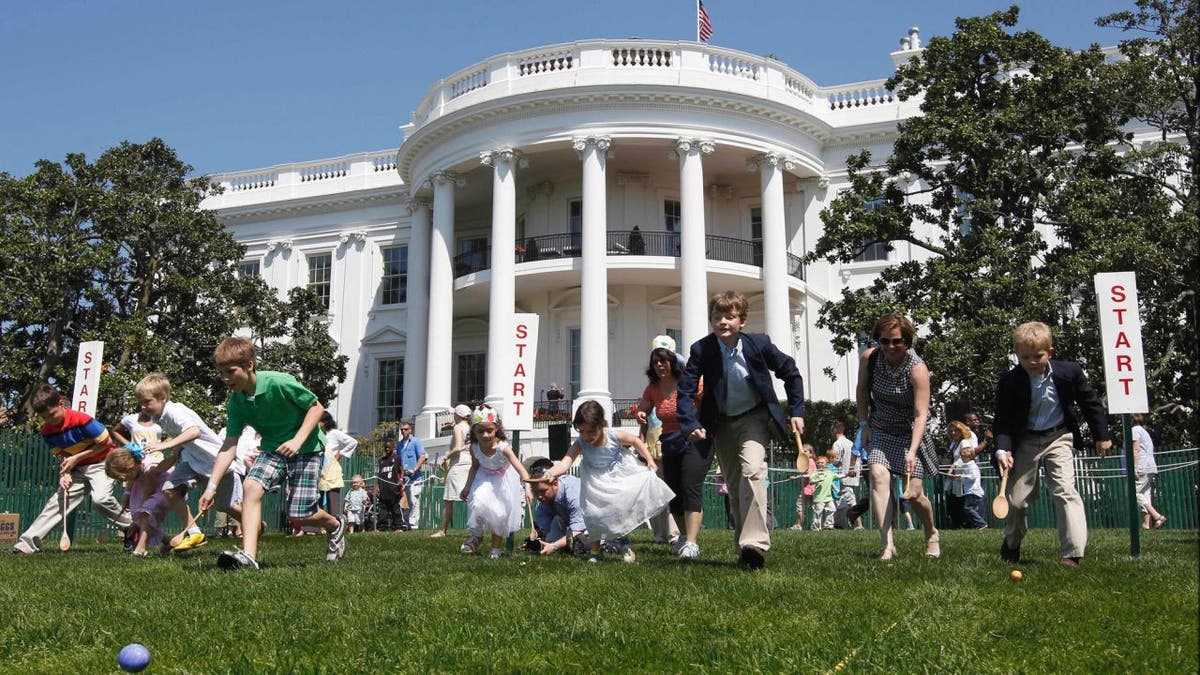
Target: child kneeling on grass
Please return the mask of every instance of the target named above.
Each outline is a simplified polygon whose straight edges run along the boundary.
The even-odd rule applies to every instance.
[[[608,429],[604,408],[595,401],[586,401],[577,408],[573,423],[579,435],[564,457],[548,470],[547,476],[561,476],[568,471],[578,456],[582,453],[580,498],[584,520],[591,542],[591,556],[588,562],[599,562],[601,539],[615,541],[624,562],[631,563],[637,560],[626,535],[646,520],[664,510],[675,495],[669,486],[656,475],[657,467],[644,442],[626,431]],[[627,448],[632,448],[645,464],[641,465]]]
[[[221,447],[207,487],[198,503],[202,511],[213,505],[222,477],[234,460],[239,438],[245,426],[252,425],[261,435],[261,451],[246,476],[242,509],[243,550],[221,552],[217,564],[223,569],[259,569],[257,558],[263,495],[280,482],[285,472],[289,476],[288,516],[293,525],[322,527],[327,534],[327,562],[344,558],[346,547],[346,523],[320,508],[317,486],[322,468],[324,437],[318,426],[324,409],[314,394],[289,374],[271,371],[257,371],[253,345],[244,338],[227,338],[216,348],[213,358],[221,378],[232,391],[227,402],[227,436]]]
[[[483,405],[474,410],[471,415],[473,442],[470,449],[472,459],[466,485],[460,497],[467,502],[469,536],[460,549],[465,554],[475,554],[484,531],[491,532],[491,548],[488,559],[499,559],[503,553],[501,546],[505,537],[519,529],[522,521],[522,483],[530,478],[506,439],[498,412],[489,406]],[[526,487],[526,499],[531,503],[533,498]]]

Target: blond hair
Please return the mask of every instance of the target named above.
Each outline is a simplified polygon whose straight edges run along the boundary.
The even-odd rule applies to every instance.
[[[238,337],[231,337],[223,340],[215,349],[213,355],[214,364],[218,367],[233,365],[245,367],[255,362],[255,349],[250,340]]]
[[[1053,348],[1053,338],[1049,326],[1039,321],[1031,321],[1018,325],[1013,332],[1013,340],[1014,350],[1022,346],[1037,350],[1049,350]]]
[[[165,374],[158,372],[148,374],[135,385],[135,392],[138,397],[152,396],[157,399],[164,400],[170,396],[171,387],[169,380]]]
[[[955,420],[950,422],[948,426],[952,429],[958,431],[963,439],[969,438],[972,433],[968,426],[963,422]]]

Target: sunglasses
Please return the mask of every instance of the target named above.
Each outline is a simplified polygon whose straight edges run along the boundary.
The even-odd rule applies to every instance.
[[[880,346],[896,346],[909,344],[906,338],[901,337],[899,338],[878,338],[877,341]]]

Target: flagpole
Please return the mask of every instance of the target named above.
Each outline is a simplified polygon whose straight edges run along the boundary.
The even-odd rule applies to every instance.
[[[696,36],[696,40],[699,44],[700,40],[700,23],[699,19],[700,15],[700,4],[701,0],[696,0],[695,5],[695,18]]]

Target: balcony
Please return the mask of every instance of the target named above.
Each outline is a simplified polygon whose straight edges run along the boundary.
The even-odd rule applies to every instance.
[[[634,255],[668,257],[680,257],[680,240],[677,232],[632,230],[608,232],[606,238],[607,256],[629,256]],[[582,235],[577,232],[529,237],[515,247],[516,263],[582,257]],[[706,235],[706,259],[762,267],[762,243],[714,235]],[[459,277],[487,270],[490,266],[491,246],[459,254],[454,260],[455,276]],[[804,268],[800,257],[787,252],[787,269],[790,276],[804,281]]]

